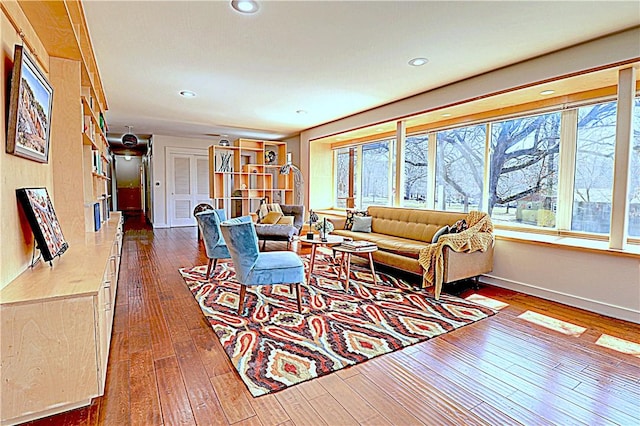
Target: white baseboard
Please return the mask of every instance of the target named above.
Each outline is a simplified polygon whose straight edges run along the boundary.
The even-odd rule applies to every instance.
[[[484,275],[479,278],[482,283],[508,289],[522,293],[561,303],[611,317],[635,323],[640,324],[640,312],[624,307],[617,306],[586,298],[539,287],[526,283],[501,278],[490,275]]]

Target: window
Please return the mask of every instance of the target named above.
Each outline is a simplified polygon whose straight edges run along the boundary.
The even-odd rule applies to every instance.
[[[481,125],[473,126],[442,131],[437,133],[436,147],[436,209],[443,210],[466,212],[470,210],[482,210],[482,196],[484,165],[484,155],[486,139],[486,125]]]
[[[535,116],[531,116],[499,122],[492,125],[489,188],[489,204],[488,209],[494,223],[516,223],[544,227],[555,227],[555,217],[557,198],[558,156],[560,137],[560,112]]]
[[[419,134],[421,135],[408,136],[405,140],[404,183],[403,202],[403,206],[415,208],[427,208],[428,176],[428,134]]]
[[[616,102],[610,102],[578,108],[578,112],[573,207],[571,230],[607,234],[610,229],[612,194],[616,123]]]
[[[339,208],[353,208],[355,197],[355,181],[356,147],[350,147],[337,150],[335,155],[336,173],[335,171],[336,205]]]
[[[391,172],[392,159],[390,154],[393,152],[394,141],[387,140],[366,144],[362,146],[362,196],[360,208],[363,209],[371,205],[391,205],[392,201],[391,197],[392,193],[391,188],[391,184],[393,176]]]
[[[634,127],[633,131],[631,152],[630,157],[629,180],[629,191],[628,198],[629,206],[628,235],[631,237],[640,237],[640,97],[636,97],[634,105],[633,118]]]

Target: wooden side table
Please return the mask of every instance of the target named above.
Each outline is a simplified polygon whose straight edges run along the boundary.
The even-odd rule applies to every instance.
[[[342,253],[338,279],[341,279],[343,270],[346,274],[344,284],[345,293],[348,289],[350,275],[351,255],[355,253],[357,254],[366,253],[368,256],[369,262],[374,284],[377,284],[377,278],[372,257],[372,253],[378,250],[377,244],[369,247],[353,249],[341,245],[332,247],[335,252]]]
[[[307,274],[307,283],[310,283],[311,274],[314,266],[316,254],[316,250],[319,245],[333,246],[341,244],[344,240],[344,238],[340,236],[334,235],[326,235],[326,241],[322,241],[317,234],[314,234],[314,239],[307,239],[305,235],[298,237],[298,241],[304,243],[312,245],[311,250],[310,261],[309,268]]]

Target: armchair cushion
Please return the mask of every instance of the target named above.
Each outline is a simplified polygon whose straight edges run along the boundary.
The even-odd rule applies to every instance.
[[[246,278],[244,284],[249,285],[261,285],[279,283],[298,283],[304,281],[304,268],[301,267],[301,262],[299,257],[296,253],[288,251],[280,251],[278,252],[264,252],[260,254],[250,273]]]
[[[259,213],[259,222],[260,222],[267,216],[269,212],[275,211],[276,212],[283,213],[280,204],[274,203],[266,204],[268,203],[264,203],[260,205]]]
[[[285,225],[294,226],[294,222],[295,218],[294,216],[284,215],[278,220],[276,224],[281,225]]]
[[[280,212],[274,211],[270,211],[267,215],[263,217],[260,223],[263,224],[273,224],[278,223],[278,221],[282,218],[283,214]]]

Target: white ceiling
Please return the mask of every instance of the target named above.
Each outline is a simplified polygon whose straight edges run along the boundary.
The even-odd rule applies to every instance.
[[[203,137],[208,134],[278,139],[327,122],[530,58],[621,30],[640,25],[640,1],[586,1],[494,1],[261,1],[258,14],[243,16],[232,9],[229,1],[109,1],[85,0],[83,4],[108,102],[107,120],[111,133],[124,132],[132,124],[134,133]],[[430,62],[423,67],[411,67],[406,63],[413,57],[427,57]],[[182,89],[197,92],[196,98],[183,98],[178,94]]]

